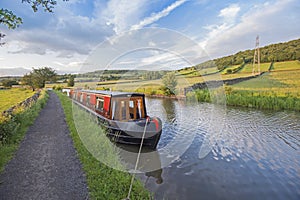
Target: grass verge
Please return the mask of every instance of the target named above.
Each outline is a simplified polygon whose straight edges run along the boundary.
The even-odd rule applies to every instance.
[[[10,161],[14,154],[18,148],[20,143],[28,129],[30,125],[32,125],[34,121],[38,115],[41,109],[45,106],[49,96],[48,95],[46,91],[43,91],[38,101],[29,108],[21,112],[19,112],[13,116],[8,120],[0,123],[1,128],[10,129],[12,129],[13,133],[8,136],[5,140],[5,142],[0,142],[0,173],[3,171],[5,166],[8,161]]]
[[[74,122],[72,104],[71,100],[66,96],[60,92],[56,92],[60,100],[65,113],[66,119],[69,129],[72,138],[84,171],[86,175],[89,191],[89,195],[91,199],[125,199],[127,195],[130,184],[131,179],[131,175],[128,173],[113,169],[97,160],[86,148],[83,143],[78,133]],[[130,199],[151,199],[151,194],[147,191],[139,180],[136,180],[133,185],[133,188]],[[109,153],[106,148],[102,150],[107,154],[109,158]],[[85,121],[87,127],[90,126],[88,120]]]
[[[300,98],[296,97],[289,93],[286,93],[285,96],[279,96],[276,92],[270,91],[250,91],[242,90],[240,91],[236,90],[232,90],[230,87],[225,88],[226,98],[226,105],[233,106],[237,106],[255,108],[259,109],[280,110],[287,110],[300,111]],[[187,94],[187,100],[196,100],[199,102],[212,102],[211,96],[219,96],[213,92],[218,92],[218,90],[213,91],[209,91],[207,88],[202,90],[198,89],[193,92]]]

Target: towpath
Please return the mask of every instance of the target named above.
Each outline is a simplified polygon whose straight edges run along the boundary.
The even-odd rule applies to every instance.
[[[15,199],[77,199],[88,199],[88,191],[86,183],[86,179],[81,167],[76,151],[73,146],[73,142],[69,135],[69,131],[65,120],[65,116],[60,102],[56,94],[50,91],[50,96],[47,104],[40,113],[34,124],[30,127],[15,156],[6,166],[4,171],[0,176],[0,199],[6,200]]]

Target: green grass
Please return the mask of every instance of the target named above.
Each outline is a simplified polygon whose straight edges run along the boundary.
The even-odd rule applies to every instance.
[[[289,110],[300,111],[300,97],[292,96],[288,94],[285,96],[278,96],[275,92],[261,91],[256,92],[252,91],[233,91],[230,86],[225,88],[226,96],[226,105],[243,107],[247,107],[260,109],[279,110]],[[218,99],[211,100],[215,97],[218,97],[219,90],[210,91],[206,89],[202,90],[198,89],[192,93],[188,93],[187,98],[190,100],[196,100],[200,102],[212,102],[217,103]],[[222,99],[219,103],[223,103]]]
[[[252,62],[251,64],[247,64],[240,72],[241,73],[251,73],[252,75],[253,66]],[[260,66],[260,70],[261,72],[265,72],[268,71],[269,67],[270,67],[271,63],[261,63]],[[256,66],[256,70],[255,68],[256,72],[258,70],[257,68],[257,64],[254,66]]]
[[[20,143],[28,129],[29,126],[32,125],[35,119],[38,115],[40,111],[44,106],[46,103],[48,98],[48,94],[44,91],[43,90],[42,94],[37,102],[31,108],[27,109],[22,112],[17,114],[11,118],[10,119],[9,121],[6,121],[0,124],[1,134],[3,133],[3,129],[10,132],[8,136],[5,140],[5,142],[0,142],[0,172],[2,172],[7,162],[11,160],[19,146]]]
[[[282,97],[286,96],[296,97],[300,98],[300,61],[289,61],[285,62],[274,63],[274,70],[261,76],[260,78],[253,79],[236,84],[232,86],[233,90],[240,91],[265,92],[265,94],[268,92],[276,94],[276,96],[280,96]]]
[[[109,167],[96,159],[102,156],[101,160],[106,158],[106,162],[113,162],[114,165],[122,168],[116,151],[108,142],[107,144],[108,139],[99,132],[98,134],[93,131],[89,131],[86,135],[82,135],[85,130],[95,130],[95,126],[93,121],[87,118],[85,118],[86,112],[78,109],[73,109],[71,100],[66,96],[61,93],[57,92],[63,107],[66,117],[66,119],[70,132],[72,138],[84,171],[86,175],[90,198],[93,199],[122,199],[126,198],[130,186],[131,176],[129,173],[120,171]],[[150,193],[145,189],[140,181],[136,180],[134,183],[130,199],[151,199]],[[77,131],[76,127],[81,127],[84,125],[85,129]],[[74,116],[76,119],[77,126],[74,122]],[[89,151],[84,144],[88,144]],[[79,116],[83,117],[84,120],[80,120]],[[88,138],[81,138],[86,137]]]
[[[300,61],[296,60],[297,61],[290,61],[282,62],[278,62],[274,64],[274,71],[278,71],[291,70],[300,70]]]
[[[217,67],[212,67],[210,68],[200,69],[199,72],[201,75],[204,75],[218,72],[218,71]]]
[[[32,96],[35,92],[34,92],[31,90],[20,88],[12,88],[14,89],[0,90],[0,113],[21,102],[27,98]]]
[[[285,62],[274,63],[274,68],[271,72],[267,72],[261,76],[257,78],[252,79],[230,86],[225,86],[226,96],[226,104],[229,105],[236,106],[251,107],[261,109],[284,110],[293,110],[300,111],[300,61],[289,61]],[[189,99],[195,99],[195,98],[199,101],[211,102],[211,95],[216,96],[207,90],[198,90],[193,93],[187,95]],[[269,63],[262,65],[264,71],[268,69],[271,63]],[[244,68],[244,70],[248,70],[250,74],[250,70]],[[224,75],[223,78],[229,75]],[[237,76],[239,73],[233,75]],[[215,90],[216,92],[219,90]]]
[[[239,88],[248,88],[248,90],[266,89],[267,90],[274,88],[276,89],[289,86],[286,84],[277,80],[272,78],[270,75],[270,73],[267,73],[257,78],[242,82],[235,85],[234,87]]]
[[[227,74],[227,70],[234,70],[240,67],[240,65],[235,65],[228,67],[221,72],[222,76],[223,75]]]

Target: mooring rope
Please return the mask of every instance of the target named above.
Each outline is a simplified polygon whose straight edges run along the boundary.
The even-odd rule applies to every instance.
[[[132,177],[130,186],[127,197],[125,200],[130,200],[130,195],[132,190],[133,180],[134,182],[135,175],[139,161],[142,148],[144,139],[147,126],[147,125],[149,118],[146,118],[146,121],[143,134],[142,137],[141,142],[138,153],[135,166],[134,172]]]

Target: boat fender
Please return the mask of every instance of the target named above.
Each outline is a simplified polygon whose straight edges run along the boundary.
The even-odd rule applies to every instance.
[[[159,131],[159,122],[157,118],[152,118],[153,123],[155,124],[156,130],[157,131]]]

